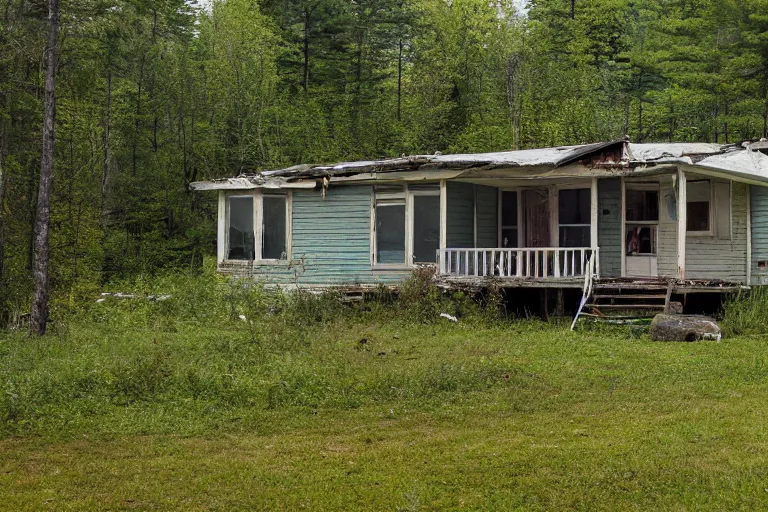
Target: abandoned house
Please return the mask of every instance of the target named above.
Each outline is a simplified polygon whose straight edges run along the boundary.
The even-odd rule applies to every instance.
[[[379,284],[394,285],[408,277],[417,265],[435,265],[437,281],[446,286],[482,288],[492,281],[502,288],[574,290],[581,293],[586,278],[602,289],[607,309],[625,289],[655,290],[669,303],[670,295],[732,291],[768,282],[768,143],[725,145],[698,143],[640,144],[619,141],[597,144],[479,154],[417,156],[329,165],[306,165],[191,184],[194,190],[218,190],[218,271],[253,276],[266,282],[287,286],[341,286],[361,289]]]

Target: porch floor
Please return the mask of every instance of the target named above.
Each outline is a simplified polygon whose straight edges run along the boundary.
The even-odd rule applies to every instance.
[[[610,286],[617,289],[638,290],[666,290],[671,281],[673,294],[694,293],[731,293],[751,289],[743,283],[719,280],[658,278],[624,278],[608,277],[606,278],[595,278],[593,282],[595,286]],[[493,285],[503,288],[534,288],[557,289],[582,289],[584,285],[584,277],[555,278],[529,278],[499,277],[451,276],[436,276],[437,285],[443,288],[455,288],[479,290]]]

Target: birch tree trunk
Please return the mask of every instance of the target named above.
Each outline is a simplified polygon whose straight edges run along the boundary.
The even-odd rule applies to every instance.
[[[35,291],[30,320],[30,329],[33,334],[44,335],[46,331],[49,313],[49,239],[50,217],[50,200],[53,178],[54,149],[55,135],[54,131],[56,107],[55,90],[59,48],[58,43],[60,25],[59,12],[59,0],[48,0],[49,34],[45,52],[45,86],[43,104],[43,128],[41,166],[36,220],[34,262]]]

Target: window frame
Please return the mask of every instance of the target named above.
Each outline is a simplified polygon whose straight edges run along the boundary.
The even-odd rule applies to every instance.
[[[419,196],[426,196],[441,197],[443,189],[438,182],[434,182],[436,186],[434,190],[412,189],[406,184],[393,183],[394,186],[402,186],[402,191],[393,191],[377,192],[374,187],[371,193],[371,251],[370,262],[373,270],[410,270],[419,265],[436,265],[438,262],[415,262],[413,253],[414,243],[414,197]],[[403,263],[381,263],[377,262],[378,246],[378,235],[376,230],[377,222],[377,209],[381,201],[382,206],[403,204],[405,208],[405,255]],[[439,226],[442,232],[443,225]],[[441,224],[443,220],[441,214]]]
[[[698,179],[686,180],[686,232],[686,236],[697,237],[712,237],[715,235],[714,228],[714,214],[715,204],[713,180],[704,178],[706,179]],[[708,230],[688,230],[688,223],[689,219],[688,210],[688,203],[702,201],[690,201],[689,199],[688,186],[693,183],[701,183],[705,181],[708,185],[709,190],[708,207]]]
[[[292,209],[290,204],[291,193],[276,193],[272,191],[266,193],[262,191],[259,195],[258,204],[259,234],[259,238],[257,254],[260,258],[256,261],[260,264],[278,264],[282,262],[286,262],[291,260],[291,227],[292,223],[290,214]],[[286,259],[281,259],[263,258],[264,238],[264,232],[263,228],[264,222],[264,197],[276,197],[285,199],[285,249]]]
[[[292,191],[279,192],[270,190],[266,192],[262,189],[255,189],[251,190],[230,190],[221,192],[219,203],[219,234],[218,259],[220,263],[235,265],[276,265],[288,263],[292,258],[292,213],[293,195]],[[254,249],[254,260],[237,260],[229,259],[229,197],[252,197],[253,201]],[[263,200],[265,196],[285,198],[285,205],[286,211],[285,220],[286,224],[285,229],[286,236],[285,247],[286,259],[262,259],[263,245]]]
[[[223,261],[237,263],[250,262],[255,260],[241,259],[235,259],[229,258],[230,250],[230,222],[231,214],[230,201],[233,199],[240,199],[244,198],[251,199],[252,203],[252,222],[253,230],[252,235],[254,236],[253,241],[254,249],[253,247],[254,259],[257,253],[257,242],[255,237],[256,233],[256,201],[253,194],[235,193],[225,194],[224,202],[225,206],[224,225],[225,240],[224,249],[225,251]]]
[[[516,237],[516,246],[511,248],[521,248],[523,244],[522,221],[523,208],[521,194],[522,188],[518,187],[508,188],[499,188],[498,192],[497,207],[497,247],[503,248],[503,231],[506,229],[515,229]],[[515,226],[507,225],[503,225],[503,197],[504,193],[514,193],[516,196],[517,222]]]
[[[564,227],[570,227],[589,228],[589,235],[590,241],[588,247],[593,247],[596,245],[596,241],[592,240],[592,199],[593,201],[591,183],[587,184],[580,184],[565,184],[557,187],[557,244],[559,248],[569,249],[569,247],[562,246],[562,242],[560,239],[560,229]],[[582,224],[574,224],[562,223],[560,219],[559,209],[560,193],[563,191],[570,191],[573,190],[583,190],[587,191],[589,198],[589,213],[588,211],[589,222]]]

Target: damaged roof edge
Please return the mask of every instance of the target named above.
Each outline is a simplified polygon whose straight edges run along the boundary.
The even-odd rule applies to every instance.
[[[684,165],[723,173],[737,180],[768,183],[768,156],[759,151],[762,147],[753,148],[747,145],[723,145],[708,143],[682,143],[632,144],[624,139],[602,143],[488,153],[444,155],[421,155],[369,161],[345,162],[332,165],[303,165],[189,184],[191,190],[301,189],[315,188],[320,180],[334,179],[338,181],[353,182],[396,180],[452,179],[468,172],[486,169],[517,169],[520,173],[526,168],[548,168],[552,170],[579,162],[590,168],[618,168],[627,169],[659,165]]]

